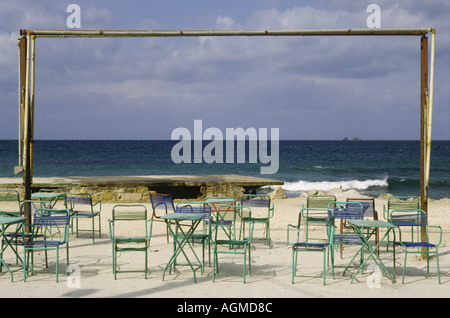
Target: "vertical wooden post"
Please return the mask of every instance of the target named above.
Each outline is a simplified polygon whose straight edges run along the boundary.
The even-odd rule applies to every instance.
[[[427,125],[429,118],[427,117],[428,111],[428,39],[425,35],[421,37],[421,46],[420,79],[420,118],[421,116],[420,125],[420,176],[421,180],[420,183],[421,209],[425,211],[428,219],[428,185],[425,180],[426,159],[427,151],[426,153],[427,137]],[[426,241],[426,231],[425,227],[421,227],[421,239]]]
[[[31,158],[30,154],[31,150],[31,144],[30,140],[31,130],[30,84],[30,57],[31,35],[27,35],[24,42],[26,43],[25,49],[21,53],[21,61],[24,61],[25,74],[24,79],[24,98],[23,103],[24,107],[23,120],[23,136],[24,140],[23,157],[23,175],[24,197],[25,200],[31,200],[31,195],[32,173],[30,164]],[[24,215],[27,219],[25,224],[31,224],[31,211],[27,207],[24,211]]]

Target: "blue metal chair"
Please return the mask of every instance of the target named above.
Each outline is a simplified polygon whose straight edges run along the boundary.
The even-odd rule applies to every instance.
[[[228,216],[237,214],[242,217],[243,213],[251,218],[251,210],[249,206],[235,205],[222,205],[217,208],[215,213],[212,215],[213,221],[212,219],[211,239],[214,245],[213,260],[213,274],[212,278],[214,283],[217,275],[228,276],[236,276],[238,275],[226,274],[219,274],[219,254],[227,254],[242,255],[244,256],[243,269],[243,283],[246,283],[247,269],[247,260],[248,262],[248,274],[251,275],[251,246],[253,235],[254,221],[248,221],[249,227],[249,233],[248,238],[238,239],[231,237],[227,233],[218,230],[222,227],[223,222],[231,218]],[[236,219],[236,216],[232,216],[231,219]]]
[[[263,238],[269,247],[271,247],[270,228],[270,220],[274,214],[274,206],[271,202],[270,196],[266,195],[259,195],[245,194],[241,196],[240,201],[241,206],[247,206],[251,208],[253,216],[246,215],[244,210],[241,219],[241,227],[240,231],[245,238],[245,224],[251,222],[255,224],[264,224],[264,232],[265,234]]]
[[[145,265],[144,270],[120,270],[120,272],[145,272],[145,279],[147,279],[148,269],[148,251],[150,244],[153,220],[147,218],[147,209],[144,205],[120,204],[114,206],[112,210],[112,219],[109,220],[109,230],[112,243],[113,275],[116,280],[119,270],[117,264],[117,253],[130,252],[144,252],[145,256]],[[141,228],[136,228],[137,233],[133,233],[133,237],[124,234],[124,232],[120,229],[125,227],[130,222],[141,222],[142,224]]]
[[[65,207],[70,210],[71,216],[71,220],[76,219],[76,237],[78,237],[78,231],[92,231],[92,239],[95,243],[95,232],[99,232],[99,237],[101,237],[101,219],[100,215],[101,211],[101,200],[98,201],[93,204],[92,196],[88,193],[65,193],[64,199]],[[79,229],[79,219],[91,219],[92,221],[91,227],[92,226],[91,230]],[[98,230],[95,230],[95,221],[96,216],[98,219]],[[73,231],[73,225],[72,227],[72,233]]]
[[[388,198],[387,205],[383,205],[383,216],[386,221],[390,222],[390,215],[392,211],[397,210],[416,210],[420,209],[420,198],[416,196],[393,196]],[[390,240],[388,235],[387,240],[387,250],[389,250]],[[413,236],[414,227],[411,227],[411,232]],[[416,233],[417,241],[419,238],[419,232]]]
[[[356,219],[363,219],[365,210],[361,202],[330,202],[328,210],[333,212],[334,216],[334,220],[340,220],[341,222],[345,220]],[[338,234],[334,234],[334,239],[333,244],[341,247],[347,245],[360,245],[362,244],[361,240],[358,235],[351,233],[347,230],[341,232]],[[363,258],[363,254],[361,252],[361,258]]]
[[[334,255],[333,251],[334,247],[334,221],[333,212],[325,208],[302,208],[299,213],[298,224],[296,225],[289,224],[287,228],[287,243],[292,246],[292,284],[294,284],[294,280],[297,275],[298,253],[301,252],[323,252],[323,285],[325,285],[326,279],[326,264],[329,263],[329,257],[331,257],[331,264],[332,276],[334,279]],[[295,230],[296,232],[296,236],[295,240],[291,242],[290,233]],[[307,233],[313,229],[314,229],[314,238],[307,236]]]
[[[165,220],[161,219],[160,216],[169,213],[175,213],[175,208],[172,196],[169,194],[154,194],[150,193],[150,199],[153,211],[152,216],[152,220],[159,222],[165,222]],[[166,223],[166,230],[167,242],[169,242],[169,230]]]
[[[442,227],[429,225],[428,224],[426,212],[420,209],[415,210],[393,210],[390,214],[390,220],[392,224],[396,225],[399,233],[399,238],[395,240],[395,243],[393,248],[394,260],[394,272],[396,275],[395,247],[398,246],[402,247],[405,254],[403,269],[402,284],[404,281],[406,270],[407,254],[426,254],[427,260],[427,278],[429,275],[429,262],[430,254],[434,254],[436,258],[437,271],[439,284],[441,283],[439,265],[439,255],[438,248],[442,241]],[[415,227],[418,232],[420,227],[425,227],[426,231],[426,241],[413,241],[413,233],[411,233],[411,241],[406,241],[402,235],[401,227]],[[429,229],[431,228],[438,229],[440,234],[438,243],[429,243]]]
[[[24,282],[26,280],[28,273],[32,274],[39,271],[34,271],[34,252],[39,251],[43,251],[56,250],[56,282],[58,282],[59,270],[59,248],[64,245],[66,246],[66,256],[67,266],[69,266],[69,250],[68,231],[70,219],[70,213],[68,209],[37,209],[34,214],[32,229],[32,234],[24,244]],[[30,254],[31,252],[31,269],[29,266]],[[42,229],[43,235],[39,234]],[[49,267],[47,263],[45,267]]]

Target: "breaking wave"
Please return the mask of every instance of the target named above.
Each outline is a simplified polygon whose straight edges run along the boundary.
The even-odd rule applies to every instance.
[[[343,181],[326,181],[316,182],[306,181],[286,182],[282,187],[283,190],[288,191],[307,191],[312,190],[327,191],[338,188],[342,188],[344,190],[354,189],[357,190],[364,190],[370,187],[388,187],[388,182],[387,178],[382,180],[367,180],[361,181],[357,180]]]

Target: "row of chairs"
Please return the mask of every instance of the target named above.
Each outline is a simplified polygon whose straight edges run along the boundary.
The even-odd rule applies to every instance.
[[[232,197],[208,197],[201,201],[180,201],[175,205],[170,194],[151,194],[150,198],[153,210],[152,221],[164,221],[161,216],[168,213],[200,213],[204,214],[203,225],[200,231],[193,234],[191,238],[194,243],[200,243],[202,247],[202,266],[205,266],[205,257],[206,249],[208,249],[208,263],[211,264],[211,246],[213,246],[213,282],[215,279],[215,275],[219,275],[218,254],[242,254],[244,257],[244,264],[243,279],[245,284],[247,269],[247,260],[248,262],[248,273],[251,274],[251,264],[250,245],[253,239],[253,231],[255,224],[263,224],[264,228],[264,234],[263,238],[264,242],[271,246],[270,231],[270,220],[273,216],[274,212],[274,207],[268,195],[254,195],[248,194],[241,196],[239,201]],[[236,232],[236,223],[240,222],[239,237]],[[174,241],[174,251],[176,247],[175,244],[181,237],[177,237]],[[255,215],[256,210],[261,210],[259,215]],[[248,236],[246,236],[246,225],[248,225]],[[227,250],[221,249],[222,246],[228,246]],[[168,231],[167,229],[167,240],[169,240]],[[178,236],[185,235],[179,232]],[[114,268],[115,273],[118,270]]]
[[[339,206],[346,208],[347,212],[353,208],[356,216],[360,210],[359,218],[370,217],[377,221],[378,216],[373,199],[349,199],[345,202],[337,202],[335,196],[329,195],[316,195],[307,197],[307,207],[302,206],[299,216],[297,225],[288,225],[287,240],[292,246],[292,284],[296,276],[298,257],[298,252],[302,251],[317,252],[323,253],[323,282],[325,286],[326,267],[331,265],[332,275],[334,279],[334,252],[336,246],[361,244],[361,240],[353,234],[346,232],[345,218],[339,216],[335,213],[329,213],[337,211]],[[409,253],[427,254],[427,276],[429,276],[429,255],[434,253],[437,263],[438,280],[440,284],[440,275],[438,253],[438,248],[442,240],[442,229],[438,226],[428,225],[426,214],[420,207],[419,199],[415,197],[396,196],[388,199],[387,205],[383,207],[383,215],[386,220],[395,225],[399,233],[393,245],[394,251],[394,273],[395,271],[395,247],[399,246],[403,248],[405,254],[402,281],[404,283],[406,268],[407,257]],[[440,234],[438,243],[434,244],[429,242],[429,228],[438,230]],[[418,236],[414,241],[414,229],[419,232],[420,227],[424,227],[426,231],[426,240],[422,242]],[[311,224],[322,236],[318,238],[310,239],[309,234]],[[411,240],[406,239],[402,233],[403,227],[411,227]],[[296,241],[290,242],[289,234],[293,228],[297,230]],[[340,225],[339,234],[334,233],[336,227],[335,218],[340,218]],[[363,215],[362,204],[357,202],[369,202],[369,206]],[[300,238],[300,231],[304,231],[304,236]],[[378,245],[378,232],[375,240]]]

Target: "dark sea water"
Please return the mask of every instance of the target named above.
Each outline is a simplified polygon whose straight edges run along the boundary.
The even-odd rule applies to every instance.
[[[268,166],[259,160],[255,163],[237,163],[235,159],[233,163],[173,163],[171,156],[172,147],[179,141],[117,141],[37,140],[35,146],[34,177],[61,176],[163,175],[172,174],[204,175],[209,174],[236,174],[262,177],[285,181],[284,190],[288,196],[295,196],[310,189],[327,190],[334,188],[355,189],[361,193],[376,196],[386,192],[395,195],[420,195],[420,160],[419,141],[279,141],[279,168],[276,174],[261,174],[261,167]],[[450,141],[432,141],[429,197],[435,199],[450,197]],[[18,141],[4,140],[0,142],[0,177],[14,177],[14,167],[18,162]],[[203,147],[209,144],[205,141]]]

